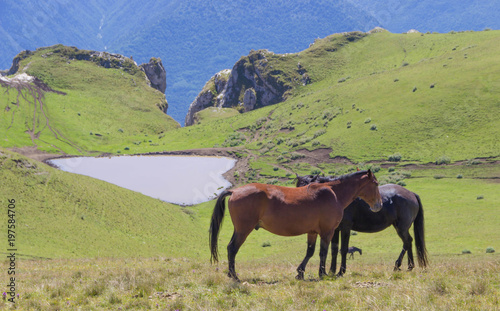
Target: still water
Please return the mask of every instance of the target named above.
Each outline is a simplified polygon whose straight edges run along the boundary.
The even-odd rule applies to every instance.
[[[221,175],[231,169],[237,161],[231,158],[217,157],[185,156],[118,156],[116,157],[101,157],[97,158],[87,157],[81,157],[49,160],[48,162],[65,171],[90,176],[164,201],[182,205],[189,205],[201,203],[213,199],[231,184]]]

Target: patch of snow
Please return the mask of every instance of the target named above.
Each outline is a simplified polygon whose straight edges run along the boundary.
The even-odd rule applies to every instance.
[[[20,73],[22,74],[15,75],[15,76],[11,78],[0,76],[0,78],[2,81],[9,82],[27,82],[27,83],[31,82],[36,78],[25,73]]]

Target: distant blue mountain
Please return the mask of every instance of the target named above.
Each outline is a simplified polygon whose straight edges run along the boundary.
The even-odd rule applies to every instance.
[[[378,25],[392,32],[404,32],[411,29],[440,32],[467,30],[500,29],[500,0],[470,1],[404,1],[400,0],[386,1],[353,0],[323,1],[306,0],[290,1],[193,0],[189,1],[172,0],[168,1],[100,0],[83,1],[57,0],[24,0],[18,1],[0,0],[0,68],[8,70],[14,56],[21,51],[60,43],[84,49],[101,50],[132,56],[137,63],[147,62],[150,57],[160,57],[167,71],[167,85],[166,96],[169,103],[169,114],[182,124],[190,104],[210,77],[222,69],[231,68],[238,59],[253,49],[268,49],[277,53],[297,52],[304,49],[318,37],[324,37],[332,33],[357,30],[367,31]]]

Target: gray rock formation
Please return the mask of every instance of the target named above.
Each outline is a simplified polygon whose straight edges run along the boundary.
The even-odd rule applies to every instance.
[[[223,108],[234,108],[241,112],[247,112],[262,107],[278,103],[286,99],[292,89],[301,82],[304,85],[311,83],[310,79],[305,68],[298,62],[296,70],[287,70],[282,68],[282,58],[287,56],[272,53],[266,50],[260,50],[256,51],[251,51],[248,56],[241,57],[231,70],[225,70],[220,72],[210,79],[190,106],[189,111],[186,117],[186,126],[192,125],[195,121],[194,115],[197,112],[212,106]]]
[[[194,117],[195,113],[213,105],[214,94],[209,90],[205,90],[200,93],[191,104],[189,108],[188,113],[186,116],[185,123],[186,127],[194,124]]]
[[[257,99],[255,90],[252,88],[246,89],[243,100],[243,105],[245,112],[247,112],[253,110],[255,107]]]
[[[156,89],[165,94],[166,84],[166,72],[163,66],[162,62],[160,58],[151,58],[149,62],[140,65],[141,70],[145,72],[147,78],[149,79],[151,87]]]
[[[246,94],[246,89],[254,89],[256,100],[253,109],[278,103],[284,100],[285,91],[291,90],[292,86],[284,83],[278,77],[282,72],[277,69],[268,70],[268,57],[274,57],[274,53],[267,51],[261,50],[252,52],[246,57],[242,57],[234,66],[232,70],[227,83],[223,92],[223,96],[218,104],[221,107],[236,107],[241,105],[240,95],[244,89]]]
[[[193,125],[195,121],[194,117],[196,113],[206,108],[216,106],[217,104],[223,96],[223,91],[226,85],[227,79],[231,71],[227,69],[219,72],[212,77],[205,85],[203,89],[191,104],[185,119],[185,125],[188,126]]]

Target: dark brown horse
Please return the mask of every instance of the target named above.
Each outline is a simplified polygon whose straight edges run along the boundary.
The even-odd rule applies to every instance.
[[[356,199],[345,209],[343,219],[336,230],[332,242],[332,260],[330,272],[335,275],[338,249],[339,245],[339,232],[342,237],[341,250],[340,252],[342,257],[340,269],[337,276],[342,276],[346,270],[346,259],[349,245],[350,231],[354,230],[359,232],[372,233],[381,231],[392,225],[403,242],[403,248],[395,264],[394,270],[399,270],[404,256],[407,251],[408,255],[408,270],[412,270],[415,266],[412,249],[412,243],[413,239],[409,233],[410,226],[413,224],[414,230],[415,243],[419,265],[424,268],[428,263],[424,235],[424,214],[422,205],[419,196],[401,186],[392,184],[387,184],[379,187],[380,192],[383,202],[383,206],[379,213],[372,213],[367,203],[360,199]],[[333,177],[322,177],[309,175],[307,176],[297,176],[297,187],[301,187],[315,182],[324,183],[334,179]]]
[[[225,210],[225,197],[229,195],[228,208],[234,228],[234,232],[228,247],[229,277],[238,279],[235,269],[235,257],[239,249],[253,229],[262,228],[277,235],[286,236],[308,235],[308,247],[306,256],[297,269],[298,273],[297,278],[303,279],[304,271],[308,261],[314,252],[317,236],[321,237],[319,277],[323,277],[326,273],[325,268],[328,246],[338,225],[342,218],[344,210],[356,197],[362,197],[374,211],[380,210],[382,202],[378,188],[378,181],[369,169],[338,177],[329,182],[320,184],[311,184],[307,186],[296,188],[254,183],[221,193],[218,198],[214,208],[209,231],[210,236],[211,262],[218,262],[218,237]]]

